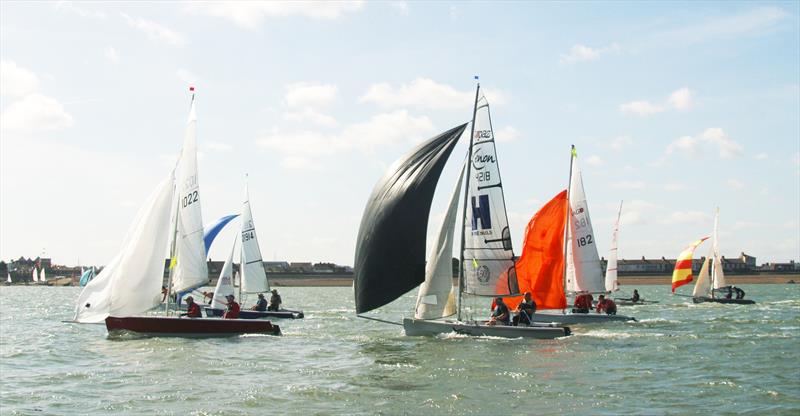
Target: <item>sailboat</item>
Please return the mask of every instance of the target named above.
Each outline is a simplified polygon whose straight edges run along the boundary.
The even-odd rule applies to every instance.
[[[441,173],[456,143],[466,129],[467,123],[453,128],[420,144],[395,162],[375,187],[365,208],[358,235],[355,257],[355,274],[354,285],[356,312],[361,318],[374,319],[362,314],[388,304],[415,287],[420,286],[414,318],[404,318],[402,323],[406,335],[431,335],[451,332],[477,336],[524,337],[549,339],[569,335],[569,328],[548,324],[525,326],[492,326],[473,320],[462,320],[463,295],[486,296],[519,295],[513,259],[513,254],[488,105],[477,84],[468,156],[461,176],[467,180],[463,203],[459,268],[458,303],[454,294],[451,257],[461,179],[457,184],[427,267],[425,260],[425,242],[432,198]],[[446,319],[454,314],[456,319]]]
[[[46,272],[44,266],[42,266],[41,269],[39,277],[39,283],[44,284],[48,283],[47,282],[46,277]]]
[[[12,284],[12,280],[10,275],[10,271],[7,270],[7,276],[6,285],[10,285]]]
[[[194,337],[228,336],[246,333],[280,334],[280,328],[267,321],[254,321],[201,318],[183,318],[176,316],[140,315],[160,304],[164,267],[164,254],[169,246],[170,263],[168,287],[174,292],[187,291],[207,283],[208,277],[200,208],[200,198],[197,167],[196,118],[194,95],[193,93],[183,146],[178,164],[158,186],[140,210],[123,242],[122,249],[93,280],[86,285],[78,298],[74,321],[80,323],[105,323],[109,333],[128,331],[148,335]]]
[[[712,242],[709,253],[704,260],[692,293],[693,303],[700,303],[709,302],[731,304],[753,304],[756,302],[750,299],[735,298],[733,294],[733,287],[726,285],[718,244],[718,229],[719,209],[717,208],[715,215]],[[673,281],[675,281],[675,273],[679,273],[679,267],[677,261],[673,277]],[[687,280],[682,280],[687,283],[692,279]],[[673,294],[675,286],[673,285]]]
[[[610,294],[619,291],[618,276],[618,240],[619,228],[622,206],[622,201],[621,201],[612,233],[612,240],[605,276],[605,285],[606,293]],[[649,301],[642,298],[636,301],[631,298],[622,298],[618,297],[614,300],[617,306],[629,306],[659,303],[656,301]]]
[[[38,283],[39,281],[39,277],[38,271],[35,265],[34,265],[32,269],[32,282],[34,283]]]
[[[571,324],[586,323],[599,323],[611,321],[630,321],[636,319],[630,316],[589,313],[573,313],[566,309],[566,295],[577,295],[587,293],[606,293],[606,283],[598,253],[582,179],[582,174],[578,164],[576,148],[573,144],[571,148],[570,177],[567,192],[568,203],[565,229],[564,254],[566,265],[562,276],[553,273],[548,276],[537,277],[537,280],[554,279],[564,279],[563,289],[553,284],[546,285],[554,292],[551,296],[565,298],[557,303],[561,305],[561,310],[542,311],[553,307],[548,303],[542,304],[532,318],[535,322],[554,322]],[[562,289],[564,293],[556,293]]]
[[[79,285],[83,287],[87,285],[94,277],[96,272],[94,266],[92,266],[83,271],[83,272],[79,280]]]
[[[249,191],[246,184],[245,191],[245,199],[242,210],[241,248],[240,253],[240,272],[239,299],[242,299],[241,293],[262,293],[269,292],[270,288],[258,242],[250,204]],[[303,312],[283,309],[276,311],[257,311],[241,309],[239,315],[239,319],[256,319],[268,317],[279,318],[303,318]],[[204,308],[207,316],[223,316],[224,308],[213,306]]]

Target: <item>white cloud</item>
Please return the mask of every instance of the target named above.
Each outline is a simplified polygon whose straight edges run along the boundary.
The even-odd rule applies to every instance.
[[[14,97],[15,98],[22,97],[38,90],[40,82],[38,76],[33,72],[19,66],[13,61],[8,61],[4,60],[0,62],[0,93],[4,96]]]
[[[709,41],[720,39],[730,39],[745,36],[756,36],[774,30],[781,21],[791,17],[791,14],[777,7],[759,7],[734,15],[711,18],[699,23],[674,30],[663,32],[656,35],[655,39],[662,39],[667,43],[679,45]]]
[[[730,190],[740,190],[745,188],[745,184],[742,182],[738,180],[734,179],[730,179],[726,181],[726,184]]]
[[[189,4],[189,9],[205,15],[222,18],[244,29],[253,30],[257,28],[266,20],[270,18],[282,18],[296,16],[318,19],[330,20],[337,19],[346,14],[356,12],[362,9],[364,1],[357,1],[233,1],[198,2]]]
[[[287,112],[282,115],[284,119],[291,122],[302,123],[311,123],[326,127],[334,127],[338,125],[337,120],[332,116],[318,112],[311,108],[305,108],[304,110],[297,112]]]
[[[72,126],[73,122],[72,116],[65,111],[63,107],[56,99],[37,93],[33,93],[20,100],[13,102],[2,112],[0,125],[4,131],[26,132],[45,131],[58,131]]]
[[[377,146],[407,141],[415,142],[434,130],[433,123],[425,116],[417,117],[411,116],[404,109],[392,112],[376,115],[366,122],[356,123],[346,126],[340,133],[327,135],[317,132],[308,131],[292,133],[274,131],[258,139],[257,144],[264,148],[276,150],[288,155],[317,156],[327,155],[346,150],[355,149],[370,152]]]
[[[618,52],[620,47],[616,43],[605,47],[593,49],[593,48],[580,44],[573,45],[568,54],[561,54],[559,60],[560,64],[567,64],[577,62],[589,61],[597,59],[602,55],[611,52]]]
[[[517,129],[512,126],[506,126],[496,131],[494,135],[496,140],[499,142],[509,142],[517,140],[521,135]]]
[[[765,226],[763,224],[755,222],[745,221],[738,221],[733,224],[732,229],[738,231],[738,230],[757,229],[762,228]]]
[[[604,165],[604,162],[599,156],[595,155],[590,155],[586,160],[588,165],[595,167],[600,167],[600,166]]]
[[[684,136],[677,139],[668,145],[666,150],[666,154],[679,153],[689,157],[697,157],[701,152],[701,147],[705,146],[709,150],[716,150],[721,158],[726,159],[743,155],[743,147],[737,142],[731,140],[721,128],[708,128],[697,137],[689,136]]]
[[[383,107],[410,107],[422,109],[458,109],[471,107],[474,100],[474,93],[467,91],[460,91],[448,85],[439,84],[429,78],[417,78],[407,85],[402,85],[398,89],[387,83],[372,84],[363,96],[359,98],[359,102],[366,103],[371,102]]]
[[[141,31],[149,38],[154,41],[166,43],[175,46],[184,46],[187,42],[186,38],[181,34],[165,26],[153,21],[140,18],[133,18],[122,12],[121,16],[127,21],[128,25]]]
[[[645,116],[655,114],[664,111],[663,107],[653,104],[647,101],[634,101],[620,105],[620,111],[625,114],[633,114],[641,116]]]
[[[669,225],[682,224],[707,224],[711,217],[709,214],[701,211],[677,211],[661,219],[661,223]]]
[[[753,157],[757,160],[764,160],[768,159],[768,154],[763,152],[758,154],[757,154]]]
[[[687,110],[693,106],[692,99],[693,93],[688,87],[684,87],[680,89],[675,91],[669,96],[668,100],[669,104],[673,107],[678,110]]]
[[[54,7],[56,11],[67,13],[71,13],[84,18],[94,19],[101,20],[106,18],[108,16],[104,13],[99,11],[88,10],[81,8],[77,6],[71,1],[57,1]]]
[[[204,140],[203,143],[205,148],[212,151],[223,152],[232,150],[232,146],[226,143],[207,140]]]
[[[721,158],[730,158],[742,155],[744,150],[740,144],[730,139],[725,133],[722,128],[708,128],[702,133],[701,138],[706,141],[717,146]]]
[[[281,162],[281,166],[288,169],[298,171],[317,171],[321,170],[321,166],[308,158],[296,156],[288,156],[283,158]]]
[[[668,155],[674,153],[680,153],[687,156],[691,157],[695,157],[698,153],[698,148],[699,144],[699,140],[691,136],[683,136],[670,143],[667,147],[666,152]]]
[[[315,84],[302,82],[287,85],[285,86],[286,94],[285,92],[284,103],[289,107],[313,107],[326,105],[333,101],[337,93],[337,86],[330,84]]]
[[[113,63],[118,63],[120,59],[120,57],[116,49],[111,46],[108,46],[105,51],[105,56],[107,60]]]
[[[643,189],[646,185],[644,181],[640,181],[621,181],[610,185],[614,188],[619,189]]]
[[[639,200],[624,201],[620,222],[627,226],[625,227],[637,224],[645,224],[654,217],[653,212],[659,207],[655,204],[647,201]],[[614,204],[609,207],[614,210],[618,209],[618,205]]]

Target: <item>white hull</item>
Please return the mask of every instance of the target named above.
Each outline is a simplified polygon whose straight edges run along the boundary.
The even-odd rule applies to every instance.
[[[403,318],[403,326],[407,336],[426,336],[447,333],[455,333],[476,336],[492,336],[510,338],[524,338],[551,339],[571,335],[570,328],[555,325],[517,326],[491,326],[480,324],[476,322],[465,322],[430,320],[423,320],[408,318]]]
[[[588,324],[603,323],[615,321],[635,321],[635,318],[622,315],[613,315],[599,314],[592,312],[584,314],[580,313],[562,312],[555,311],[551,312],[536,312],[532,318],[533,322],[545,323],[574,324]]]

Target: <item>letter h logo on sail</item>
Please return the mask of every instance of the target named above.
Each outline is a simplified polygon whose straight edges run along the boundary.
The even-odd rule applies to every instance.
[[[472,217],[472,230],[474,231],[478,230],[478,220],[480,220],[481,225],[480,229],[491,229],[491,218],[489,200],[488,195],[479,195],[478,198],[479,205],[476,206],[476,196],[471,196],[471,203],[473,216]]]

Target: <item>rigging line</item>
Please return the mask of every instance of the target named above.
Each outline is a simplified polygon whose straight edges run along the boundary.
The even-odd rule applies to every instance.
[[[377,321],[380,322],[394,325],[403,326],[403,324],[402,323],[390,321],[378,318],[371,317],[363,315],[357,315],[357,317],[369,320]]]

